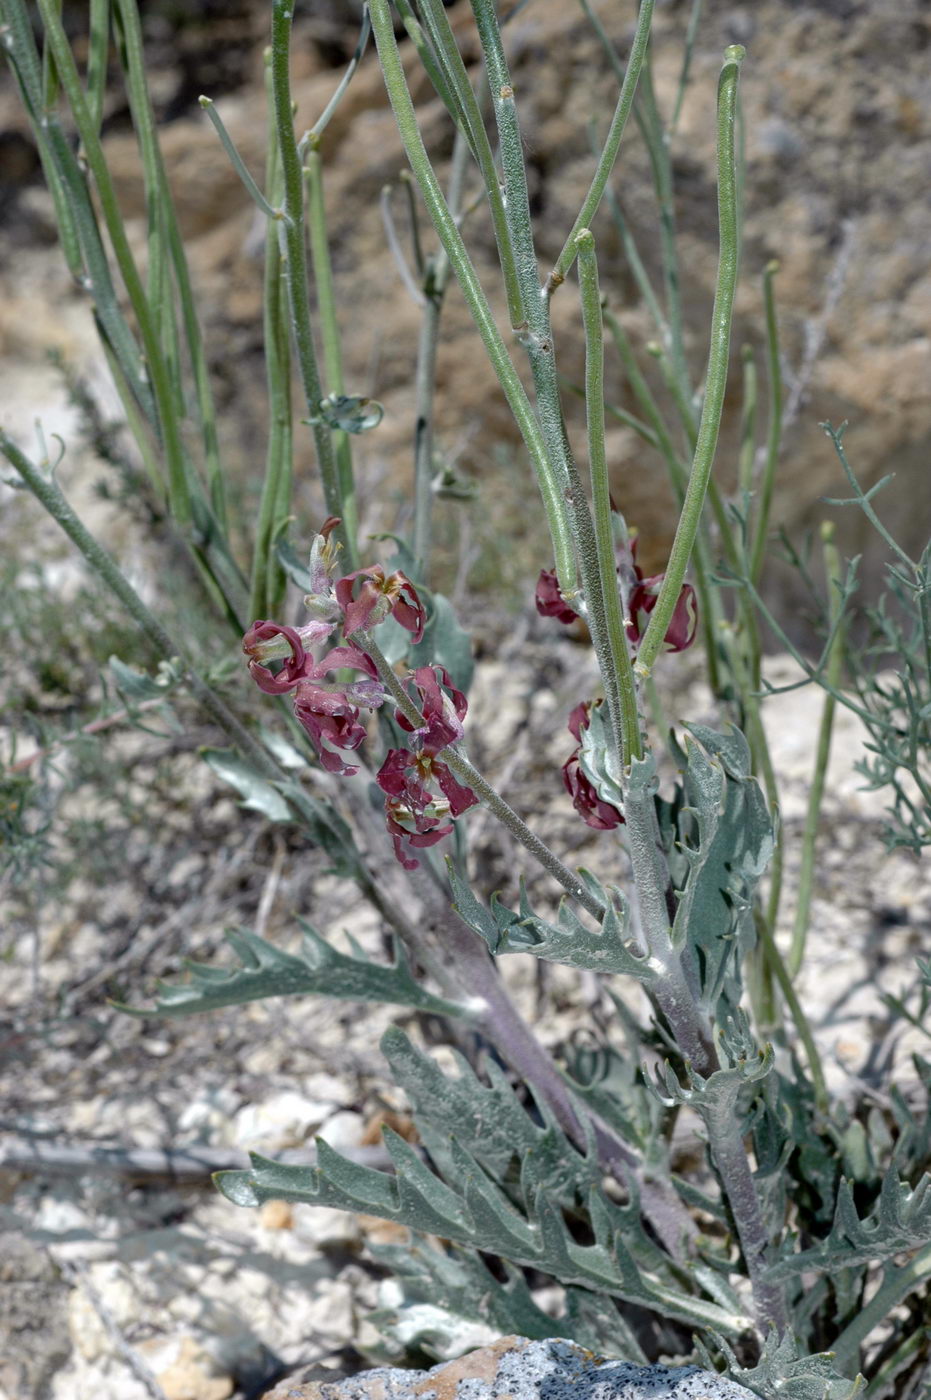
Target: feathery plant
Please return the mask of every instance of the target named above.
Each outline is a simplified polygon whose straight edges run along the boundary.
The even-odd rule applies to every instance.
[[[227,738],[203,756],[249,807],[298,829],[376,909],[395,944],[391,962],[377,963],[357,944],[344,954],[307,922],[301,953],[287,953],[244,927],[229,932],[233,967],[190,966],[187,982],[163,987],[153,1014],[181,1016],[261,998],[311,993],[431,1013],[490,1052],[448,1076],[397,1027],[384,1036],[382,1050],[418,1121],[418,1147],[385,1130],[392,1173],[351,1164],[321,1141],[313,1168],[254,1158],[251,1170],[220,1173],[219,1190],[243,1207],[276,1197],[365,1211],[409,1227],[410,1245],[380,1251],[407,1299],[533,1337],[561,1335],[636,1361],[698,1357],[769,1400],[917,1395],[929,1365],[931,1213],[927,1103],[931,1065],[916,1055],[917,1092],[890,1086],[887,1110],[856,1111],[831,1098],[795,983],[804,952],[834,705],[852,707],[871,735],[863,772],[893,789],[892,840],[917,850],[929,843],[929,560],[905,557],[848,466],[839,430],[829,429],[854,496],[892,550],[891,600],[870,611],[867,642],[849,640],[856,577],[825,530],[825,638],[820,658],[799,663],[826,690],[792,945],[785,956],[774,939],[783,888],[777,781],[763,726],[762,626],[779,627],[760,594],[780,444],[781,387],[774,264],[763,270],[767,426],[758,446],[757,364],[745,350],[737,491],[729,499],[713,474],[725,390],[740,247],[739,86],[743,48],[726,49],[716,94],[719,260],[706,363],[699,379],[686,356],[671,150],[701,14],[693,4],[677,97],[664,115],[652,80],[649,0],[618,48],[604,18],[582,1],[617,78],[617,104],[594,156],[591,186],[549,274],[541,278],[526,176],[520,102],[494,0],[470,0],[482,71],[468,69],[442,0],[369,0],[353,62],[314,127],[296,132],[289,74],[291,0],[273,0],[267,65],[268,151],[263,188],[245,165],[210,98],[201,104],[267,225],[263,306],[270,430],[257,516],[236,516],[220,452],[207,357],[150,101],[136,0],[93,0],[84,64],[68,41],[56,0],[37,0],[37,27],[23,0],[2,0],[3,43],[36,139],[69,270],[86,295],[151,491],[190,560],[205,611],[248,656],[254,705],[165,626],[67,502],[54,467],[2,435],[4,456],[134,620],[164,667],[153,680],[112,664],[137,707],[188,694]],[[475,767],[467,751],[471,645],[450,601],[431,586],[434,502],[468,490],[434,455],[435,368],[445,290],[455,278],[521,437],[552,544],[537,585],[536,608],[555,625],[585,621],[601,685],[567,716],[575,747],[562,772],[574,808],[618,859],[611,884],[566,864]],[[387,236],[421,309],[410,531],[380,561],[361,533],[354,439],[378,428],[382,407],[346,386],[325,216],[326,127],[372,36],[409,165],[403,196],[412,219],[412,260],[401,254],[395,200],[385,199]],[[616,1025],[557,1065],[511,1001],[496,962],[518,952],[640,986],[642,1017],[612,991]],[[613,510],[605,445],[606,412],[620,418],[660,455],[679,508],[678,526],[664,573],[646,578],[628,524]],[[561,890],[559,907],[535,908],[523,883],[514,907],[470,879],[468,811],[482,804]],[[100,133],[110,55],[117,56],[138,142],[148,212],[144,260],[125,231]],[[655,665],[700,640],[721,728],[692,724],[668,739],[653,721]],[[656,191],[662,286],[652,282],[617,193],[614,170],[630,115],[646,145]],[[555,296],[577,296],[584,344],[585,464],[570,449],[549,309]],[[656,332],[647,374],[602,280],[595,232],[610,220]],[[425,146],[396,31],[397,23],[451,122],[455,140],[445,188]],[[296,503],[296,467],[312,444],[326,519],[310,523]],[[491,221],[501,281],[482,283],[465,237],[480,215]],[[617,351],[636,411],[605,404],[605,337]],[[931,997],[927,966],[898,1009],[920,1026]],[[531,1292],[542,1274],[563,1285],[563,1312],[548,1317]],[[679,1126],[696,1135],[702,1160],[680,1169]],[[659,793],[658,766],[665,745],[679,772],[670,792]],[[15,824],[21,793],[7,782],[6,822]],[[876,655],[900,668],[877,682]]]

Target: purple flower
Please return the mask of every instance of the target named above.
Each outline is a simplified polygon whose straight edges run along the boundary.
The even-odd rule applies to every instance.
[[[577,620],[577,614],[568,604],[561,593],[555,569],[541,571],[535,590],[535,602],[538,613],[542,616],[555,618],[567,626]]]
[[[698,619],[696,594],[692,584],[684,583],[681,589],[664,639],[667,651],[680,652],[691,646],[695,639]],[[635,565],[638,581],[631,593],[629,608],[630,615],[625,624],[628,637],[635,644],[639,643],[645,633],[649,617],[655,606],[665,575],[661,574],[644,579],[641,572]]]
[[[293,691],[295,715],[309,736],[322,764],[328,771],[342,775],[352,775],[359,769],[345,763],[337,751],[357,749],[367,735],[359,716],[359,707],[376,708],[384,702],[385,693],[373,661],[367,654],[350,645],[332,649],[317,662],[305,649],[306,645],[326,637],[333,631],[334,624],[315,621],[299,629],[258,620],[247,632],[243,641],[253,679],[266,694],[282,694]],[[326,680],[330,673],[343,668],[364,672],[362,679],[336,686]],[[278,674],[273,674],[263,662],[279,659],[284,663]]]
[[[366,730],[359,717],[359,707],[377,708],[384,702],[385,693],[373,661],[367,654],[351,646],[343,646],[331,650],[317,663],[311,665],[296,687],[293,712],[311,740],[323,766],[329,771],[339,775],[350,776],[358,772],[358,766],[347,765],[335,750],[356,750],[366,737]],[[344,668],[362,671],[368,678],[338,685],[326,684],[326,678],[330,672]]]
[[[376,777],[376,781],[386,795],[385,807],[387,827],[392,836],[397,859],[407,869],[415,869],[419,863],[413,851],[434,845],[452,832],[454,820],[478,801],[471,789],[458,782],[448,765],[438,758],[439,753],[462,736],[467,703],[464,695],[453,687],[448,673],[441,667],[417,668],[413,678],[426,724],[416,729],[397,711],[396,718],[401,727],[411,733],[415,748],[390,749]]]
[[[412,583],[403,572],[398,571],[387,576],[380,564],[354,571],[338,580],[335,587],[336,600],[343,614],[343,631],[347,637],[359,629],[367,629],[376,625],[392,614],[401,625],[412,634],[413,643],[417,643],[422,639],[425,621],[425,610]],[[363,579],[361,586],[356,594],[356,582]]]
[[[319,621],[314,621],[299,629],[264,620],[254,622],[243,638],[242,649],[249,658],[250,673],[260,689],[270,694],[283,694],[293,689],[314,663],[304,648],[326,637],[333,631],[334,625]],[[264,663],[280,659],[285,663],[277,674],[273,674]]]
[[[647,578],[636,561],[638,539],[635,535],[630,542],[626,573],[630,589],[628,609],[629,615],[624,621],[628,639],[636,646],[642,639],[665,577],[662,573]],[[680,652],[694,643],[697,630],[697,598],[692,584],[683,584],[664,639],[667,651]]]
[[[568,727],[578,746],[562,768],[563,782],[577,812],[591,828],[601,830],[612,829],[624,823],[624,816],[611,804],[601,798],[594,786],[582,770],[580,765],[581,731],[588,727],[591,705],[585,701],[574,708],[569,717]]]
[[[331,516],[325,520],[319,532],[313,536],[308,569],[311,582],[311,589],[304,599],[305,606],[313,618],[322,620],[335,626],[340,610],[335,596],[333,579],[337,569],[337,562],[341,545],[331,538],[332,533],[341,522],[339,517]]]
[[[624,622],[628,638],[636,646],[642,638],[665,576],[660,574],[646,578],[635,561],[637,541],[635,537],[630,543],[626,571],[619,563],[618,572],[630,582],[629,616]],[[683,584],[673,615],[665,635],[666,649],[675,652],[683,651],[693,643],[697,629],[697,603],[695,591],[691,584]],[[535,591],[536,610],[543,616],[553,617],[567,626],[577,620],[577,614],[568,604],[560,591],[555,570],[542,570]]]
[[[396,719],[400,726],[419,739],[424,751],[436,753],[463,737],[463,720],[467,711],[467,702],[464,694],[453,686],[448,672],[443,666],[417,668],[412,677],[417,691],[417,701],[425,719],[425,726],[415,730],[400,711],[396,712]],[[436,674],[437,670],[441,673],[439,679]]]

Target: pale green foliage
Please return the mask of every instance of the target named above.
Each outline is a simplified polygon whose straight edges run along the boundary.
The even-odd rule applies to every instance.
[[[226,938],[241,960],[241,967],[228,969],[186,961],[189,982],[177,984],[160,984],[160,996],[154,1007],[137,1010],[136,1014],[182,1016],[262,999],[288,995],[325,995],[358,1002],[392,1003],[442,1015],[462,1015],[467,1007],[429,993],[414,978],[400,944],[395,946],[395,961],[388,966],[370,961],[356,944],[353,957],[338,952],[310,925],[301,919],[303,937],[301,955],[292,955],[245,929],[227,931]]]
[[[414,286],[424,317],[416,374],[413,540],[391,533],[398,567],[419,590],[427,625],[417,643],[395,617],[352,636],[409,726],[403,734],[387,702],[357,756],[373,775],[381,754],[429,731],[398,674],[433,665],[466,692],[474,671],[470,640],[448,599],[427,587],[435,491],[432,429],[439,318],[445,285],[455,276],[539,484],[559,589],[589,624],[605,702],[590,709],[578,757],[582,777],[625,818],[613,881],[570,870],[473,767],[457,738],[418,759],[445,763],[568,895],[555,910],[520,882],[516,908],[471,882],[462,825],[445,875],[424,841],[420,872],[378,881],[391,855],[362,780],[338,802],[317,775],[298,723],[260,696],[248,717],[223,665],[211,671],[196,628],[165,625],[70,508],[47,461],[37,466],[4,434],[0,449],[142,630],[164,669],[154,681],[116,660],[110,667],[129,715],[184,687],[231,742],[202,756],[251,812],[301,833],[376,908],[395,949],[391,964],[376,963],[352,940],[347,955],[306,922],[299,953],[239,928],[227,933],[237,966],[187,965],[187,981],[162,987],[152,1014],[180,1016],[274,996],[323,995],[446,1018],[488,1052],[446,1074],[397,1028],[386,1033],[382,1049],[416,1116],[417,1146],[385,1129],[391,1173],[356,1164],[320,1141],[314,1167],[253,1158],[251,1170],[220,1173],[219,1189],[240,1206],[282,1198],[370,1213],[409,1228],[410,1246],[381,1251],[406,1293],[385,1328],[424,1346],[465,1319],[540,1338],[557,1332],[637,1361],[705,1352],[763,1400],[851,1400],[861,1362],[880,1400],[906,1369],[913,1388],[927,1365],[931,1247],[929,1065],[916,1056],[917,1088],[893,1085],[872,1104],[831,1102],[814,1040],[775,943],[783,862],[776,777],[761,720],[761,616],[777,627],[759,591],[780,442],[781,374],[772,267],[764,275],[770,415],[760,481],[754,480],[755,372],[745,374],[740,504],[723,502],[711,475],[730,359],[731,316],[740,249],[737,45],[725,52],[715,108],[720,251],[706,372],[698,380],[686,354],[671,149],[700,18],[695,0],[672,117],[664,121],[652,79],[650,0],[643,0],[626,69],[600,19],[589,16],[619,80],[619,98],[588,197],[542,289],[519,115],[495,4],[472,0],[496,130],[492,134],[441,0],[403,0],[396,6],[456,136],[447,195],[424,145],[388,0],[370,0],[371,27],[408,162]],[[86,67],[76,61],[55,0],[39,0],[36,27],[23,0],[0,0],[4,42],[54,200],[69,271],[90,294],[107,356],[155,498],[194,565],[203,633],[238,651],[247,606],[269,618],[319,583],[304,551],[318,527],[295,485],[291,366],[298,372],[325,505],[347,574],[363,563],[353,439],[379,427],[381,405],[344,390],[318,139],[367,44],[367,16],[350,69],[314,131],[298,142],[289,87],[292,0],[272,0],[268,188],[260,193],[208,101],[207,108],[252,197],[267,216],[265,346],[272,423],[258,518],[231,520],[199,324],[149,98],[135,0],[97,8]],[[897,557],[890,581],[898,607],[874,610],[872,650],[848,649],[853,690],[837,689],[842,619],[855,590],[855,564],[837,587],[822,658],[802,668],[865,719],[871,738],[866,777],[894,786],[893,839],[918,851],[928,842],[931,627],[928,557],[910,561],[883,527],[845,460],[839,432],[829,429],[853,497]],[[635,573],[626,524],[612,516],[604,438],[604,321],[616,341],[640,415],[620,415],[663,459],[683,513],[636,657],[622,618]],[[653,324],[670,407],[663,410],[602,293],[596,259],[597,215],[631,109],[646,143],[657,194],[662,290],[655,286],[621,217],[622,247]],[[659,744],[640,711],[642,684],[662,652],[690,562],[720,731],[694,724],[669,746],[679,779],[661,794]],[[494,976],[493,960],[517,952],[628,983],[609,987],[615,1016],[555,1063]],[[99,133],[110,53],[121,66],[140,150],[149,220],[145,279],[127,237]],[[552,343],[550,301],[579,256],[589,482],[572,456]],[[516,345],[506,344],[467,247],[475,185],[487,203]],[[921,965],[921,983],[889,1009],[927,1032],[931,965]],[[22,830],[23,784],[6,779],[1,836]],[[918,1340],[911,1352],[868,1338],[901,1314]],[[534,1293],[542,1278],[564,1288],[563,1312],[551,1319]],[[870,661],[902,651],[893,682],[870,680]]]

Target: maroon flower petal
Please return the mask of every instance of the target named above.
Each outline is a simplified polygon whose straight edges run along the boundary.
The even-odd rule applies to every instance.
[[[403,627],[410,632],[414,643],[422,640],[426,613],[413,584],[401,570],[386,576],[380,564],[352,572],[338,580],[335,587],[336,600],[343,613],[343,630],[347,637],[359,629],[375,626],[392,612]],[[356,598],[356,581],[361,578],[363,582]]]
[[[268,620],[255,621],[243,637],[242,649],[249,658],[250,673],[260,689],[269,694],[281,694],[293,689],[304,676],[311,662],[305,651],[300,633],[294,628],[280,625]],[[282,660],[284,664],[277,674],[273,674],[264,663],[272,660]]]
[[[384,573],[379,565],[369,569],[356,571],[338,580],[335,586],[336,600],[343,613],[343,631],[346,636],[381,621],[388,612],[387,606],[378,609],[383,596],[378,584],[384,582]],[[353,597],[355,582],[361,576],[364,580],[357,599]]]
[[[471,789],[467,786],[459,783],[446,764],[433,760],[433,769],[440,787],[449,803],[451,813],[454,819],[476,804],[479,800]]]
[[[685,583],[680,592],[672,618],[665,635],[665,642],[668,649],[674,652],[679,652],[691,646],[697,633],[698,617],[697,599],[693,586]]]
[[[697,601],[693,585],[686,583],[682,587],[664,639],[665,649],[676,652],[684,650],[694,642],[697,630]],[[630,617],[625,626],[631,642],[638,643],[645,632],[649,617],[655,607],[665,575],[661,574],[642,580],[632,592],[630,602]]]
[[[408,785],[408,770],[412,768],[416,758],[408,749],[391,749],[387,754],[376,776],[376,782],[387,795],[394,797],[399,797],[406,793]]]
[[[542,570],[539,576],[535,592],[535,604],[538,612],[541,616],[554,617],[566,626],[576,620],[577,615],[561,594],[555,569],[552,570]]]
[[[394,604],[393,614],[399,623],[412,634],[413,645],[419,643],[423,637],[426,618],[426,611],[412,582],[403,573],[399,572],[392,576],[392,580],[401,580],[401,595]]]
[[[588,727],[591,706],[589,702],[580,702],[570,713],[567,724],[570,731],[577,744],[581,744],[581,730]]]
[[[581,770],[578,754],[574,753],[562,767],[563,782],[573,802],[573,806],[589,827],[600,830],[612,829],[624,823],[624,817],[613,805],[600,798],[591,782]]]
[[[324,690],[305,681],[298,689],[294,705],[295,715],[310,738],[323,766],[332,772],[342,775],[350,775],[358,772],[358,767],[346,765],[334,750],[355,750],[366,739],[366,729],[359,721],[359,711],[341,692]]]
[[[365,672],[371,679],[378,679],[378,671],[370,655],[351,645],[331,649],[313,668],[312,673],[315,678],[321,679],[330,672],[342,668],[349,668]]]
[[[468,707],[464,694],[453,686],[449,674],[443,666],[417,668],[413,677],[418,694],[420,707],[426,723],[416,730],[400,711],[396,712],[396,719],[400,726],[417,737],[423,752],[432,755],[462,738],[463,732],[462,722]],[[436,674],[438,670],[443,683],[443,689]]]

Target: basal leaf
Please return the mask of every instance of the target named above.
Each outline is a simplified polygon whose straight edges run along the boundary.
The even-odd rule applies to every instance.
[[[208,765],[221,780],[231,786],[239,793],[242,807],[259,812],[272,822],[286,822],[294,820],[288,803],[275,786],[261,775],[252,765],[233,750],[206,748],[200,751]]]
[[[430,994],[415,980],[400,946],[396,945],[394,963],[386,965],[337,952],[306,922],[300,921],[305,936],[301,955],[289,953],[246,929],[228,930],[226,937],[240,959],[240,966],[226,969],[186,961],[191,980],[178,984],[159,983],[159,999],[153,1008],[121,1008],[142,1015],[183,1016],[251,1001],[288,995],[323,995],[351,1001],[384,1003],[408,1006],[442,1015],[467,1015],[467,1007]]]

